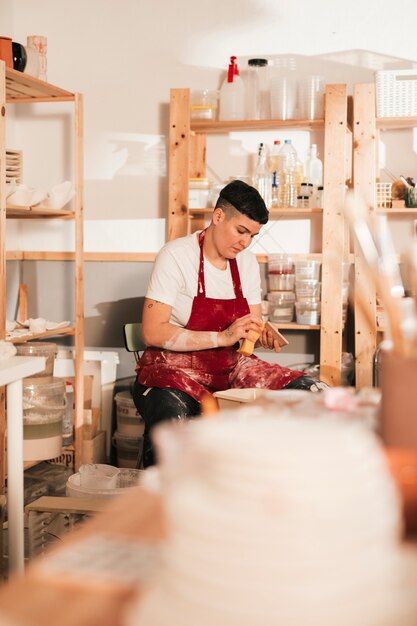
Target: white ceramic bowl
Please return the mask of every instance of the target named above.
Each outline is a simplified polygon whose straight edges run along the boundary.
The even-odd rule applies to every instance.
[[[9,195],[8,199],[9,203],[18,206],[33,206],[39,204],[44,199],[46,194],[42,191],[38,189],[32,188],[22,184],[16,185],[15,191]]]
[[[66,181],[62,183],[55,186],[48,192],[42,206],[52,209],[62,209],[73,197],[75,193],[73,185],[70,181]]]

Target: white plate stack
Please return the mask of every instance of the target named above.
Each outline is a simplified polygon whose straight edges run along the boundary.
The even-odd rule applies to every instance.
[[[171,424],[160,427],[156,436],[163,492],[169,527],[169,537],[164,550],[164,564],[154,586],[130,613],[128,626],[167,626],[174,623],[184,626],[278,626],[411,626],[415,620],[415,602],[401,586],[404,565],[398,543],[401,526],[398,497],[382,452],[375,437],[359,424],[324,418],[280,418],[257,407],[249,407],[236,412],[224,412],[218,421],[199,420],[182,427]]]
[[[6,183],[9,183],[13,181],[17,184],[22,182],[22,151],[6,149]]]

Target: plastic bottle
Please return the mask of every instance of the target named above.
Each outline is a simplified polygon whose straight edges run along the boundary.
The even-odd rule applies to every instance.
[[[283,170],[281,178],[281,206],[286,207],[296,207],[299,183],[299,176],[297,168],[298,160],[297,153],[290,140],[286,139],[279,153],[282,160],[282,164]]]
[[[247,106],[246,117],[251,120],[260,119],[270,119],[270,100],[268,80],[268,60],[264,58],[254,58],[248,60],[247,85],[246,93],[247,97]]]
[[[268,209],[270,209],[272,197],[272,177],[267,164],[267,159],[265,147],[264,143],[259,143],[258,158],[253,177],[253,184],[263,198]]]
[[[270,151],[268,162],[270,171],[273,176],[274,171],[277,172],[278,177],[283,169],[282,160],[282,156],[280,155],[281,143],[279,140],[275,140],[272,147]]]
[[[245,89],[243,81],[239,75],[239,72],[235,56],[231,56],[227,76],[222,85],[220,91],[220,99],[219,120],[243,120],[245,116]]]
[[[63,422],[62,433],[63,445],[66,446],[72,443],[74,438],[74,410],[73,406],[74,402],[74,391],[72,382],[66,380],[66,405],[64,413]]]
[[[323,185],[323,168],[322,161],[318,158],[317,145],[313,143],[310,148],[309,156],[306,162],[305,169],[305,175],[307,181],[318,187]]]
[[[272,176],[273,176],[272,188],[271,193],[271,208],[279,208],[280,206],[281,201],[280,184],[280,179],[277,173],[277,171],[274,171]]]

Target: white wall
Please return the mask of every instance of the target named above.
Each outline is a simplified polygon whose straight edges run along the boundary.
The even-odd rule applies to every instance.
[[[117,0],[2,0],[0,11],[3,26],[15,40],[25,43],[27,34],[42,34],[48,37],[48,78],[50,82],[85,94],[85,212],[90,233],[96,220],[112,220],[115,246],[123,250],[123,233],[135,227],[143,232],[146,225],[146,240],[162,243],[167,206],[166,149],[169,91],[171,87],[216,88],[220,85],[230,54],[238,55],[242,69],[248,56],[294,57],[300,71],[324,72],[328,82],[366,82],[372,80],[374,70],[394,65],[409,66],[416,61],[415,32],[417,5],[414,0],[400,0],[394,5],[386,0],[354,0],[342,2],[331,0],[239,0],[212,0],[208,4],[187,0]],[[65,107],[21,105],[15,113],[18,123],[10,127],[10,142],[23,149],[25,183],[47,187],[71,176],[71,164],[63,147],[70,138],[70,118]],[[104,285],[107,293],[96,296],[106,302],[144,296],[147,271],[135,285],[133,267],[116,264],[109,270],[107,265],[95,265],[93,284],[86,283],[86,315],[93,318],[101,300],[95,299],[93,286]],[[230,144],[219,138],[210,140],[208,162],[212,177],[222,180],[231,174],[240,174],[250,161],[258,139],[245,136]],[[39,267],[35,302],[49,302],[48,294],[42,291],[43,281]],[[404,171],[411,161],[403,159],[399,173],[417,174],[417,164],[414,153],[414,171]],[[45,248],[51,240],[47,225],[43,225]],[[31,123],[33,111],[42,121],[38,124]],[[123,294],[115,289],[115,282],[125,285]],[[87,248],[96,245],[87,238]],[[389,168],[395,171],[396,165],[391,160]],[[108,275],[116,277],[109,285]],[[408,134],[404,141],[412,144]]]

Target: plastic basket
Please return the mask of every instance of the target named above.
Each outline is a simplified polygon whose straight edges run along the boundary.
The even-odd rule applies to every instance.
[[[377,117],[400,117],[417,116],[417,70],[412,69],[406,70],[384,70],[376,72],[375,76],[376,80],[376,95]]]
[[[392,207],[392,183],[382,183],[378,182],[376,185],[376,202],[377,208],[381,209],[390,208]]]

